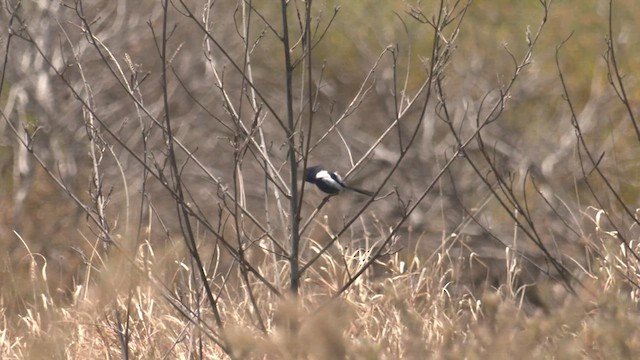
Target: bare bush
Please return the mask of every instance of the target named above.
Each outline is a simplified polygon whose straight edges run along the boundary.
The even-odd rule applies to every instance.
[[[515,44],[505,44],[488,62],[473,44],[475,8],[471,1],[444,1],[343,8],[332,3],[192,0],[128,1],[76,0],[59,2],[7,0],[1,17],[5,35],[1,86],[3,138],[11,163],[11,232],[4,230],[6,257],[2,285],[5,317],[28,334],[27,341],[12,333],[3,344],[13,354],[71,356],[172,357],[375,358],[469,357],[472,353],[541,356],[553,353],[576,356],[572,349],[628,356],[639,346],[635,338],[624,346],[589,347],[586,325],[606,319],[606,312],[637,306],[637,210],[627,188],[638,185],[618,173],[635,171],[632,150],[620,150],[601,133],[608,130],[634,150],[640,140],[630,81],[625,77],[614,39],[614,1],[610,2],[604,61],[611,92],[593,84],[586,102],[575,98],[562,61],[566,37],[551,56],[543,43],[554,13],[550,1],[542,0],[530,8],[534,26],[523,26]],[[348,194],[326,196],[304,181],[304,168],[319,164],[342,173],[347,181],[369,189],[374,195]],[[585,314],[591,303],[608,299],[613,294],[624,294],[624,301],[593,316]],[[342,11],[357,11],[385,17],[361,25]],[[539,106],[540,93],[553,86],[558,96],[552,106]],[[534,321],[539,329],[560,328],[547,337],[526,332]],[[540,76],[545,59],[555,59],[556,73]],[[75,310],[81,317],[68,335],[59,324],[73,323]],[[609,113],[612,118],[607,126],[596,121]],[[26,346],[46,338],[38,348]],[[556,120],[552,131],[547,118]]]

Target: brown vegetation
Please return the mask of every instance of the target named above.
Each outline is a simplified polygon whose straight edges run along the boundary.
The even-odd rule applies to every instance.
[[[632,358],[640,349],[638,305],[640,277],[638,195],[640,128],[636,118],[639,87],[631,69],[637,68],[638,39],[630,35],[639,11],[632,0],[603,2],[493,1],[344,2],[163,0],[151,1],[64,0],[60,2],[7,0],[2,4],[2,43],[0,179],[0,319],[0,358],[233,358],[300,359],[547,358]],[[328,198],[302,179],[303,168],[319,163],[342,174],[349,183],[377,192],[373,198],[348,192]]]

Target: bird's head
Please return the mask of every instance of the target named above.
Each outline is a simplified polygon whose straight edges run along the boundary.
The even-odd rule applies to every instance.
[[[313,183],[315,180],[317,173],[322,170],[322,166],[311,166],[313,167],[308,167],[305,171],[305,181]]]

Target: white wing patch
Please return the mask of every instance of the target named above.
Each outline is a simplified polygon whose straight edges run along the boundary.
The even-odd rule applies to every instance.
[[[324,170],[320,170],[316,175],[316,179],[337,190],[343,190],[344,186],[332,178],[331,174],[328,171]],[[341,177],[338,174],[334,173],[334,177],[335,176],[341,181],[342,181]]]

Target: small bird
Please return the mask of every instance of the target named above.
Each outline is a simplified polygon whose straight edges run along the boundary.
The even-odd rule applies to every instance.
[[[322,168],[321,166],[313,166],[306,169],[305,174],[305,181],[315,184],[322,192],[333,195],[338,193],[346,189],[368,196],[374,196],[373,192],[368,191],[352,187],[346,184],[342,179],[340,175],[335,172],[331,172]]]

